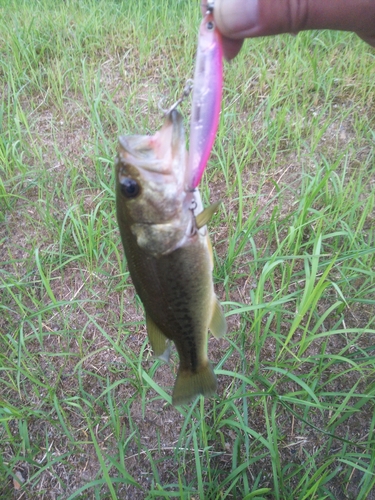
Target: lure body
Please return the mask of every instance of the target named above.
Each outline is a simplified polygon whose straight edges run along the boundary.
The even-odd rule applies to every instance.
[[[190,142],[188,164],[188,177],[187,181],[188,187],[192,189],[196,188],[200,181],[207,163],[213,144],[218,126],[221,105],[223,78],[223,54],[221,34],[216,27],[212,12],[208,11],[201,23],[199,31],[198,47],[193,87],[193,100],[190,127]]]

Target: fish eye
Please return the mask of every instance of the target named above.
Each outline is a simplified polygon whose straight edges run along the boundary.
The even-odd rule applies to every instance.
[[[120,188],[123,195],[127,198],[134,198],[138,195],[140,191],[140,186],[134,179],[126,177],[120,180]]]
[[[208,21],[206,26],[209,31],[210,29],[210,31],[214,29],[214,23],[212,21]]]

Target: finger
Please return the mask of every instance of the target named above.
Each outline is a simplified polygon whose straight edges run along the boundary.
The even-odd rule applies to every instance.
[[[362,38],[368,33],[372,35],[374,31],[375,21],[375,0],[215,0],[214,16],[220,31],[229,38],[238,39],[255,36],[270,35],[289,32],[296,33],[303,30],[312,29],[330,29],[347,30],[361,33]]]
[[[229,61],[230,60],[234,58],[239,52],[243,44],[244,39],[240,40],[235,40],[224,36],[222,37],[223,41],[223,51],[225,59]]]
[[[375,47],[375,35],[371,37],[365,36],[367,35],[363,36],[361,35],[363,34],[359,33],[358,34],[360,37],[361,38],[370,45],[374,47]]]

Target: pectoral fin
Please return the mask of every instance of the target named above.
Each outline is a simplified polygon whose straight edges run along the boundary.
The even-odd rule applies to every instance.
[[[216,296],[213,305],[212,315],[209,327],[213,335],[217,338],[221,338],[226,334],[227,328],[226,319],[225,319],[221,305]]]
[[[148,337],[155,356],[160,359],[168,363],[171,349],[171,345],[168,339],[150,317],[146,312],[146,322]]]
[[[198,229],[202,228],[204,226],[210,221],[212,217],[215,213],[222,202],[219,200],[206,208],[200,213],[196,216],[196,224]]]

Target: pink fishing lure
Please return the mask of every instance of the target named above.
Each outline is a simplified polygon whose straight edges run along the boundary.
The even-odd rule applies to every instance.
[[[212,12],[208,11],[201,23],[199,31],[198,46],[193,86],[193,95],[192,112],[190,126],[190,143],[188,163],[188,182],[189,188],[195,188],[199,184],[208,160],[214,141],[218,126],[221,106],[223,79],[223,54],[221,34],[216,27]]]

